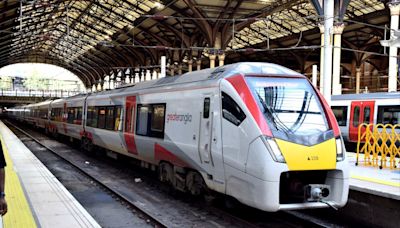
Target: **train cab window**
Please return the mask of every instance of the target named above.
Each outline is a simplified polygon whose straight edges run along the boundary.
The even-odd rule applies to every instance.
[[[387,106],[378,106],[378,114],[377,123],[388,124],[393,124],[391,125],[399,124],[400,122],[400,105],[391,105]]]
[[[141,105],[139,104],[137,107],[138,112],[136,122],[136,134],[139,135],[159,138],[163,138],[164,136],[165,114],[165,110],[166,104],[161,104]]]
[[[359,123],[360,112],[360,108],[361,107],[357,106],[354,108],[353,115],[353,125],[354,127],[358,127]]]
[[[332,106],[331,108],[337,120],[339,126],[346,126],[347,122],[347,115],[348,107],[346,106]]]
[[[104,107],[97,107],[95,108],[99,110],[98,113],[98,123],[97,127],[103,129],[105,128],[106,122],[106,108]]]
[[[233,99],[226,94],[227,93],[222,92],[222,106],[223,118],[237,126],[241,124],[242,122],[246,117],[246,115],[244,113]]]
[[[210,98],[206,98],[204,99],[203,110],[203,118],[205,119],[209,118],[210,112]]]
[[[365,107],[364,110],[364,116],[363,123],[367,123],[367,125],[370,121],[370,107]]]

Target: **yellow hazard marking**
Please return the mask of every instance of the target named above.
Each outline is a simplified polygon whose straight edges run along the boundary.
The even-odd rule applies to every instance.
[[[276,141],[285,159],[288,166],[289,170],[311,170],[336,169],[336,143],[334,138],[326,141],[312,146],[307,146],[294,143],[278,139]]]
[[[5,168],[6,177],[5,186],[5,191],[8,208],[8,212],[3,218],[3,227],[5,228],[24,227],[35,228],[37,227],[34,219],[29,205],[26,198],[17,174],[14,170],[13,166],[12,161],[9,156],[8,151],[2,138],[0,134],[0,137],[2,141],[3,151],[7,165]]]
[[[400,183],[399,182],[395,182],[386,180],[382,180],[368,177],[355,175],[350,175],[352,179],[357,179],[365,181],[372,182],[380,184],[385,185],[396,187],[400,187]]]

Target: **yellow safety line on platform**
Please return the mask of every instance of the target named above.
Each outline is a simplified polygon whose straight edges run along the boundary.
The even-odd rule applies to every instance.
[[[354,175],[350,175],[351,177],[352,178],[361,180],[366,181],[372,182],[380,184],[387,185],[395,187],[400,187],[400,183],[391,181],[375,179],[375,178],[366,177],[362,176]]]
[[[24,227],[35,228],[37,227],[34,219],[29,205],[26,198],[17,174],[14,170],[13,166],[12,161],[9,156],[8,151],[2,138],[0,134],[2,142],[3,147],[3,151],[7,165],[5,169],[6,175],[5,190],[6,198],[8,206],[8,210],[7,214],[3,218],[3,227],[6,228]]]

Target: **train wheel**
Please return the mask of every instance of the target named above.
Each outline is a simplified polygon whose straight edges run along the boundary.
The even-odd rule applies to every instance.
[[[93,144],[92,143],[90,139],[89,141],[89,139],[85,137],[86,138],[82,138],[81,143],[81,149],[82,149],[88,152],[91,152],[93,148]]]
[[[158,174],[159,180],[162,182],[166,182],[171,184],[174,183],[173,180],[173,167],[169,163],[163,162],[159,164]]]
[[[205,188],[204,180],[200,174],[196,172],[190,171],[186,176],[186,186],[188,190],[192,195],[197,196],[198,196],[202,194]]]

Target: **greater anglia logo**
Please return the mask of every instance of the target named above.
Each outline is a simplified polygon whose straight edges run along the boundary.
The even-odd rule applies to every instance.
[[[167,114],[167,124],[170,121],[183,122],[185,124],[192,121],[192,115],[190,114],[178,114],[174,113],[176,114]]]

